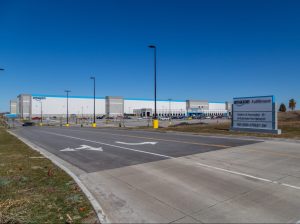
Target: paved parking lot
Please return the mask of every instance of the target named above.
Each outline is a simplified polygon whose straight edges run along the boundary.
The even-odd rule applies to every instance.
[[[64,160],[97,199],[101,205],[109,221],[114,222],[142,222],[169,223],[230,222],[238,223],[242,222],[295,223],[300,219],[300,143],[273,141],[259,141],[226,137],[200,136],[185,134],[107,129],[40,127],[27,127],[14,130],[16,134]]]

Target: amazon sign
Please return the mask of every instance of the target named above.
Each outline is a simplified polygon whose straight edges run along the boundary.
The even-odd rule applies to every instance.
[[[276,106],[274,100],[274,96],[259,96],[257,97],[241,97],[233,98],[232,113],[232,130],[243,131],[252,131],[263,132],[276,133],[278,132],[277,127],[277,117]]]

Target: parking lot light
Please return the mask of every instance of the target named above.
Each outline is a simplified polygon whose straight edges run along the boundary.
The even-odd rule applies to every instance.
[[[157,87],[156,82],[156,46],[154,45],[150,45],[147,47],[154,49],[154,113],[153,124],[153,128],[156,129],[158,128],[159,124],[157,117],[157,102],[156,98],[157,96],[156,91]]]
[[[90,77],[90,80],[91,78],[94,82],[93,81],[94,85],[94,107],[93,122],[92,127],[95,128],[96,126],[96,122],[95,107],[95,88],[96,90],[95,81],[95,77]]]

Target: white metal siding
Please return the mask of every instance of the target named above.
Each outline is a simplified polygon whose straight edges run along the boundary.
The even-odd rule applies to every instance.
[[[63,115],[67,113],[67,100],[66,98],[56,97],[45,97],[47,98],[40,100],[42,101],[43,109],[43,114],[46,115]],[[93,114],[93,110],[94,106],[93,101],[94,103],[93,98],[69,98],[69,114],[73,114],[80,115],[83,113],[85,115],[89,114]],[[105,100],[103,99],[96,99],[96,114],[105,114]],[[41,108],[40,101],[33,99],[32,100],[32,114],[39,117]]]
[[[138,109],[147,108],[152,109],[153,113],[154,111],[154,99],[153,101],[147,100],[124,100],[124,112],[127,113],[133,113],[133,110]],[[170,101],[157,101],[157,111],[169,111],[169,106],[171,109],[171,111],[176,111],[174,110],[181,111],[184,113],[186,112],[186,102],[181,102],[171,101],[170,105],[169,102]]]
[[[209,103],[209,110],[226,110],[226,106],[225,103]]]
[[[43,106],[43,114],[46,116],[62,115],[66,115],[67,98],[62,97],[58,97],[51,96],[41,99]],[[73,114],[80,115],[82,114],[87,115],[93,115],[93,98],[69,98],[69,115]],[[172,114],[177,113],[186,114],[186,101],[171,101],[171,103],[168,101],[157,101],[157,113],[169,113],[169,106]],[[140,100],[136,99],[132,100],[128,99],[124,99],[124,113],[133,113],[133,110],[138,109],[147,108],[152,109],[152,112],[154,112],[154,100]],[[226,103],[209,103],[209,112],[226,112]],[[105,114],[105,99],[96,99],[96,114],[99,115]],[[40,102],[32,97],[32,116],[40,116],[41,109]]]

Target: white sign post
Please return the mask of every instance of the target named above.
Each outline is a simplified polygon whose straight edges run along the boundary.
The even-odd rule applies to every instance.
[[[274,101],[274,96],[259,96],[257,97],[243,97],[233,98],[232,113],[232,125],[231,130],[236,131],[258,132],[267,133],[281,134],[281,130],[278,129],[277,120],[277,114],[276,105]]]

